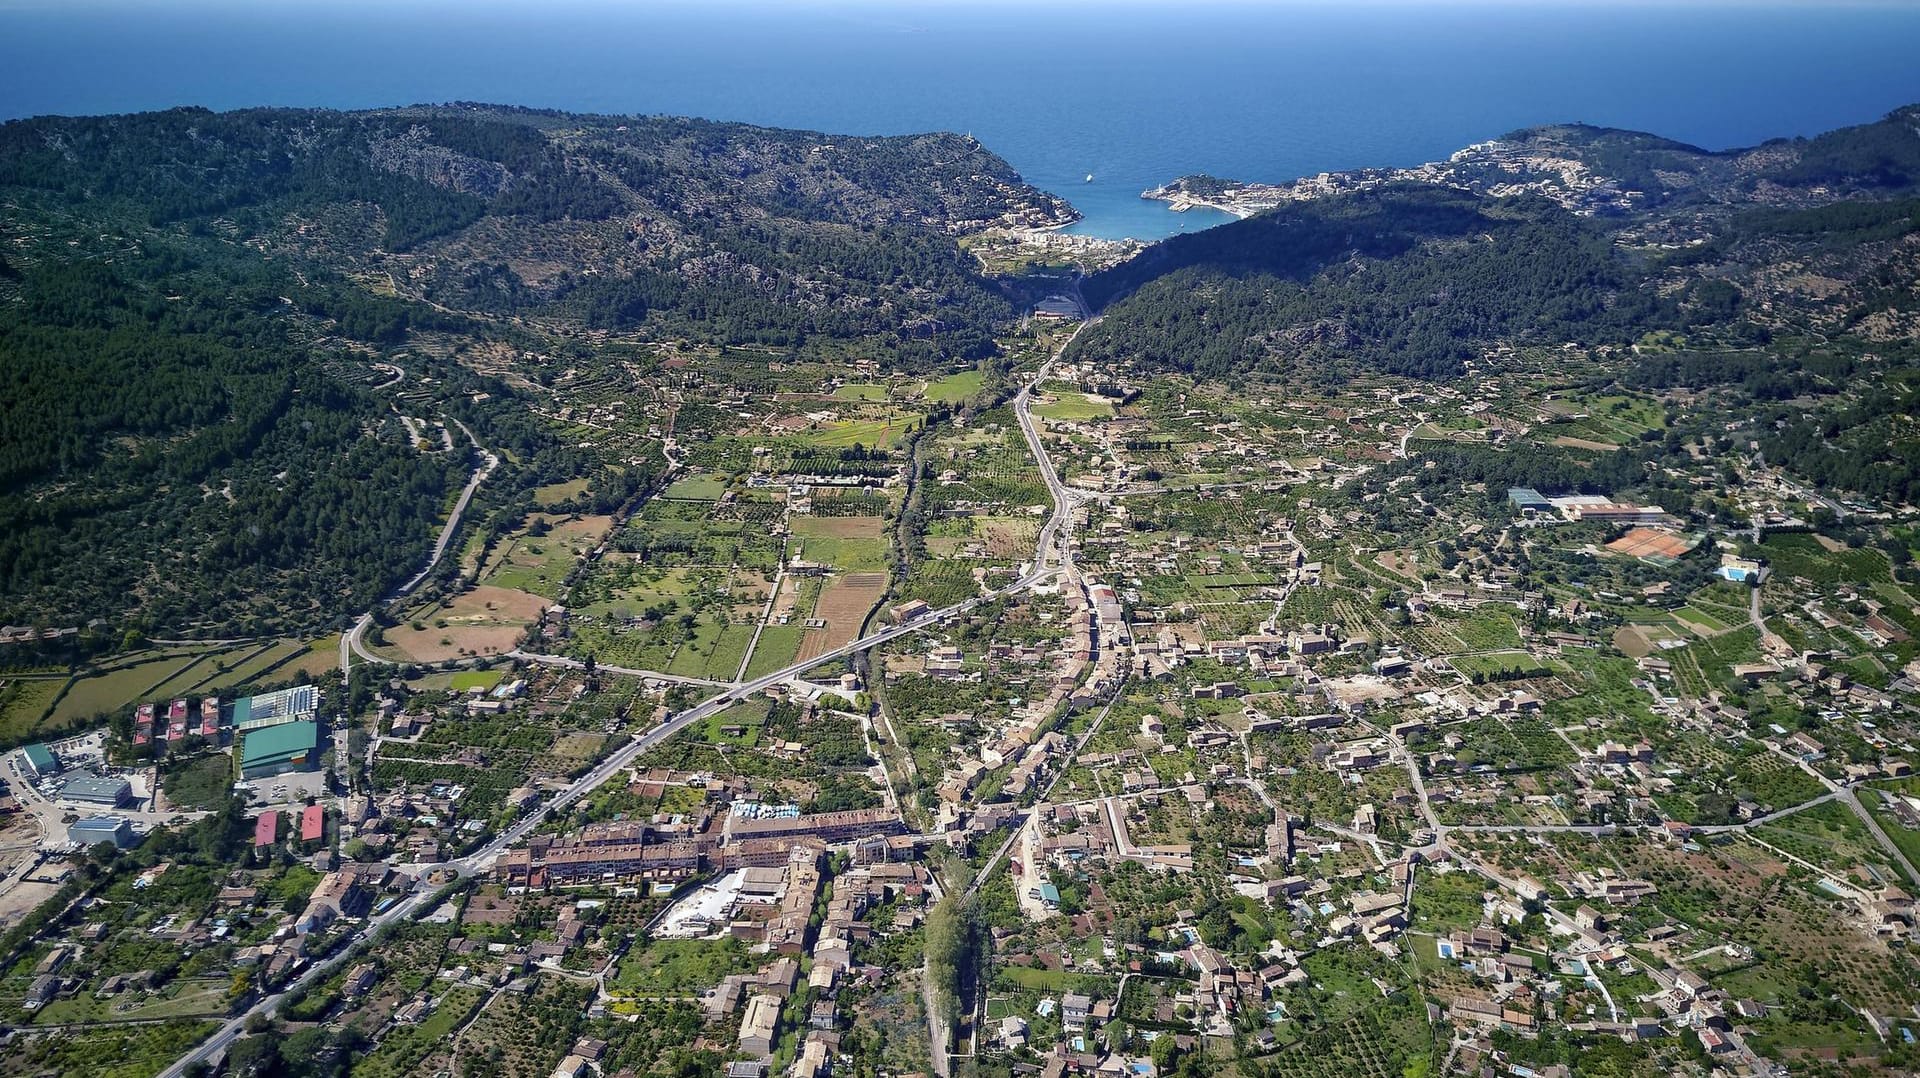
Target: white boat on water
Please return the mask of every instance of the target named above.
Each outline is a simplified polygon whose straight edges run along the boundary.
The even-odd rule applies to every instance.
[[[1086,175],[1084,182],[1089,183],[1094,182],[1094,175],[1090,173]]]

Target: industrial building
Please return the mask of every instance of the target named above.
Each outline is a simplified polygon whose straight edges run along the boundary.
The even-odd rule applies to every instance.
[[[30,777],[37,780],[58,772],[61,768],[58,759],[45,744],[32,744],[25,747],[24,752],[25,763]]]
[[[69,826],[68,833],[69,841],[84,847],[90,847],[102,842],[110,842],[117,848],[123,849],[135,844],[136,839],[129,819],[122,816],[108,816],[104,815],[80,819]]]
[[[85,772],[81,772],[62,786],[57,798],[61,801],[76,802],[107,807],[120,807],[132,800],[132,787],[124,778],[98,776]]]
[[[232,726],[238,731],[245,732],[309,720],[317,713],[318,689],[310,685],[304,685],[235,701]]]
[[[316,762],[319,733],[317,724],[311,721],[296,721],[247,730],[243,736],[240,767],[242,777],[249,780],[309,768]]]
[[[1532,488],[1514,487],[1508,490],[1508,501],[1523,517],[1532,517],[1553,512],[1554,507],[1551,501]]]

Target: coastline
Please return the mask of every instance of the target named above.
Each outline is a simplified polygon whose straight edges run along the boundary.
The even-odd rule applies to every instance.
[[[1165,202],[1170,212],[1183,213],[1195,209],[1207,209],[1227,214],[1237,219],[1245,219],[1260,210],[1232,201],[1222,201],[1192,196],[1182,192],[1168,192],[1163,189],[1157,188],[1143,191],[1140,197],[1144,200]]]
[[[1472,143],[1439,160],[1408,168],[1363,168],[1321,173],[1282,183],[1232,181],[1204,174],[1183,176],[1142,192],[1141,198],[1166,203],[1175,213],[1203,207],[1243,219],[1285,205],[1405,183],[1449,186],[1497,197],[1531,194],[1545,197],[1578,214],[1632,211],[1647,197],[1644,192],[1624,187],[1587,167],[1577,147],[1566,145],[1554,127],[1543,127],[1501,138]]]
[[[1164,202],[1171,212],[1182,213],[1197,209],[1213,210],[1243,220],[1287,202],[1300,200],[1304,194],[1297,189],[1300,183],[1281,185],[1252,182],[1229,181],[1206,175],[1188,175],[1143,191],[1140,197],[1144,200]]]

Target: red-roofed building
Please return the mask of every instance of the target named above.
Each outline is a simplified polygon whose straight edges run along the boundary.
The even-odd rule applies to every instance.
[[[219,736],[220,724],[220,700],[216,697],[202,698],[200,710],[201,716],[200,734],[204,737],[213,738]]]
[[[256,820],[255,837],[255,847],[261,847],[272,846],[278,838],[279,816],[278,811],[268,811],[261,814]]]
[[[305,808],[301,814],[300,837],[302,842],[318,841],[324,837],[325,810],[321,805],[313,805]]]

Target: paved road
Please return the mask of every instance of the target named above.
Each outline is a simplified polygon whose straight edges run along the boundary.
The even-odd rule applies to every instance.
[[[390,388],[402,381],[406,377],[404,369],[392,364],[383,362],[372,364],[373,369],[390,372],[391,376],[387,381],[370,387],[371,389],[376,391]]]
[[[1056,541],[1065,537],[1072,511],[1084,497],[1083,492],[1068,488],[1061,480],[1041,440],[1039,429],[1031,416],[1031,398],[1033,389],[1044,382],[1065,351],[1080,334],[1100,321],[1098,317],[1085,320],[1018,393],[1013,402],[1015,414],[1025,440],[1054,502],[1054,510],[1037,537],[1034,565],[1029,575],[1036,580],[1050,573],[1057,564],[1066,564]]]
[[[428,560],[416,574],[401,585],[384,601],[389,602],[407,595],[431,573],[445,554],[457,530],[460,520],[480,485],[493,474],[500,462],[498,456],[481,446],[469,428],[460,420],[449,420],[459,427],[483,458],[483,464],[477,468],[460,494],[450,515],[437,538]],[[368,663],[389,662],[368,652],[361,641],[365,632],[372,624],[375,615],[370,611],[361,616],[341,638],[339,656],[342,686],[349,684],[352,658],[356,656]]]
[[[257,1017],[272,1017],[291,993],[311,986],[358,953],[361,946],[382,928],[411,917],[436,889],[429,888],[415,891],[385,913],[374,917],[347,945],[339,948],[328,957],[318,960],[281,991],[264,996],[245,1011],[229,1020],[203,1042],[160,1072],[157,1078],[184,1078],[190,1068],[223,1052],[245,1032],[248,1022]]]
[[[657,671],[596,663],[596,670],[668,683],[695,687],[722,688],[729,687],[738,683],[684,676]],[[545,665],[570,669],[584,669],[586,664],[583,660],[516,649],[504,654],[507,658]]]

